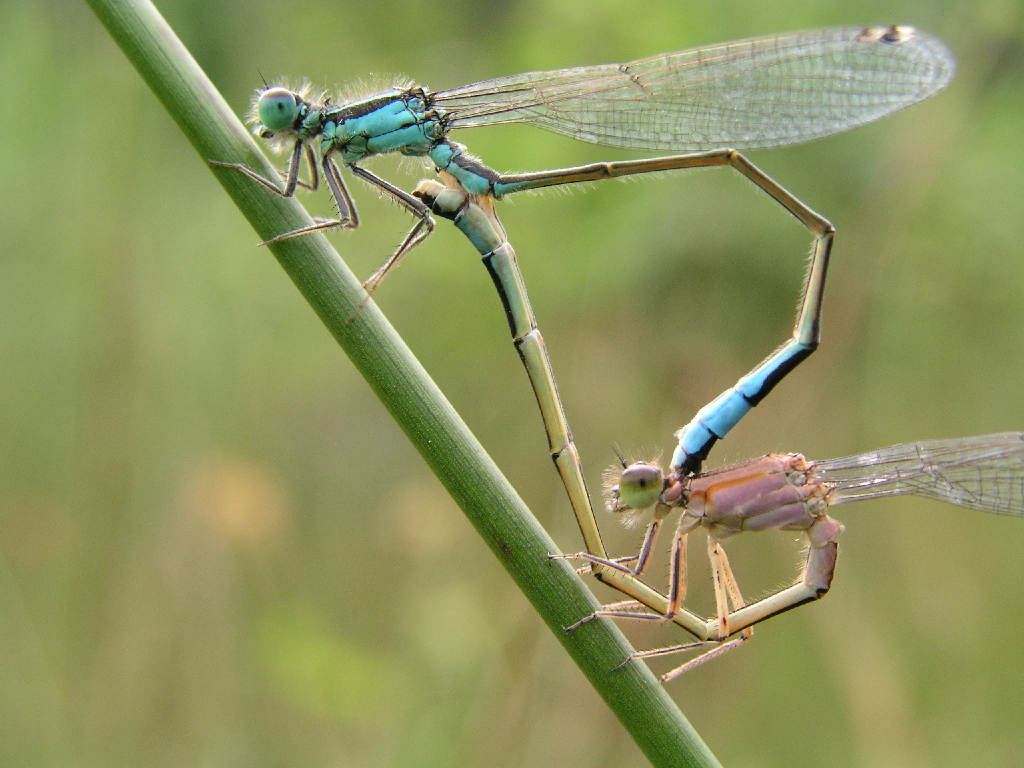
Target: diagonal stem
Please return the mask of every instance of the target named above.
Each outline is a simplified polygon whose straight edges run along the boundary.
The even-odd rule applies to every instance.
[[[372,301],[352,323],[348,322],[366,296],[359,282],[321,234],[281,241],[269,249],[524,593],[651,762],[657,766],[719,766],[715,758],[643,663],[631,663],[614,672],[631,650],[621,633],[608,621],[592,621],[570,633],[563,629],[600,608],[596,600],[566,561],[547,559],[557,548]],[[88,0],[91,8],[203,158],[243,164],[273,178],[276,174],[244,128],[152,4],[144,0]],[[274,194],[229,169],[215,169],[218,179],[264,241],[276,234],[313,223],[299,202]]]

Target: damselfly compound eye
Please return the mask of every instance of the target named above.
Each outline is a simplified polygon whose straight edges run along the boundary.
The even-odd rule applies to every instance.
[[[298,116],[299,108],[295,94],[284,87],[272,87],[263,92],[260,96],[257,108],[258,117],[263,127],[272,132],[282,131],[292,126]]]
[[[619,506],[624,509],[641,510],[654,505],[658,500],[664,485],[664,479],[662,469],[656,465],[645,462],[637,462],[630,465],[623,470],[618,483],[618,496]]]

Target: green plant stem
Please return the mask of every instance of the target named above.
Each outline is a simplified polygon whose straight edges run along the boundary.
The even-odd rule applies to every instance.
[[[323,236],[311,235],[284,241],[269,249],[550,628],[654,766],[718,766],[718,762],[643,663],[632,663],[614,671],[631,649],[617,628],[606,620],[594,620],[569,633],[562,630],[599,607],[593,595],[566,562],[547,558],[559,551],[376,306],[371,301],[354,322],[348,322],[365,296],[362,286]],[[241,162],[273,179],[276,174],[250,136],[156,9],[146,0],[89,0],[90,6],[203,159]],[[214,169],[216,176],[262,239],[311,223],[307,213],[294,199],[282,199],[230,169]]]

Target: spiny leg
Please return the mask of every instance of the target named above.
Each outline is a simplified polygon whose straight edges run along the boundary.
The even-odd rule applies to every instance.
[[[695,643],[690,643],[632,653],[630,659],[641,658],[645,659],[705,648],[709,649],[665,674],[659,679],[665,684],[688,671],[737,647],[751,638],[753,634],[753,627],[744,628],[736,638],[728,639],[730,634],[729,623],[730,612],[742,608],[745,603],[724,550],[715,538],[708,536],[708,555],[711,563],[715,593],[718,621],[713,639]]]
[[[681,603],[686,597],[688,585],[687,549],[688,535],[700,523],[700,519],[689,515],[684,512],[680,517],[673,540],[669,564],[669,576],[670,580],[666,618],[672,619],[680,609]]]
[[[588,615],[571,625],[564,628],[565,631],[570,632],[598,617],[611,618],[644,619],[656,620],[664,618],[659,614],[647,612],[643,603],[635,600],[630,600],[602,605],[601,609]]]
[[[350,162],[347,166],[352,173],[374,186],[382,193],[417,217],[417,221],[392,255],[363,285],[370,296],[385,275],[409,252],[423,241],[433,230],[434,224],[428,207],[417,198],[358,165]],[[313,224],[280,234],[260,244],[269,245],[299,236],[335,228],[354,229],[360,225],[357,209],[336,162],[328,151],[322,159],[322,172],[338,210],[338,217],[334,219],[317,219]],[[292,151],[283,189],[242,164],[207,161],[212,165],[236,169],[274,193],[286,197],[292,197],[297,187],[313,190],[318,188],[319,182],[314,153],[308,142],[297,140]],[[298,177],[303,154],[310,166],[310,184],[302,183]],[[367,302],[369,295],[353,315],[353,319]]]
[[[434,228],[434,222],[430,215],[430,208],[418,197],[403,190],[360,166],[349,164],[349,168],[353,174],[365,180],[408,211],[418,219],[396,250],[380,268],[364,282],[364,288],[371,296],[378,285],[392,268],[406,255],[429,236]]]
[[[312,147],[308,142],[303,142],[304,152],[310,176],[310,181],[306,183],[296,176],[296,185],[301,188],[307,191],[316,191],[319,187],[319,177],[316,160]]]
[[[687,546],[688,534],[701,523],[699,518],[685,514],[681,517],[674,536],[670,565],[670,589],[667,597],[655,591],[639,579],[639,574],[626,568],[618,561],[601,561],[585,553],[577,556],[609,567],[601,572],[603,581],[631,596],[634,600],[605,605],[598,611],[566,629],[571,630],[595,617],[670,622],[678,624],[703,642],[685,648],[704,647],[712,637],[711,630],[712,624],[681,606],[687,591]],[[645,543],[651,543],[641,551],[641,563],[636,570],[641,573],[646,567],[662,514],[649,527]],[[733,579],[729,588],[735,604],[742,604],[742,599]],[[726,559],[725,568],[731,577]],[[711,640],[712,644],[717,645],[717,641]]]
[[[724,639],[729,636],[728,615],[730,610],[729,599],[738,592],[726,555],[719,542],[709,535],[708,540],[708,556],[711,566],[713,584],[716,603],[716,614],[718,618],[718,640]],[[744,606],[741,596],[737,608]]]
[[[639,577],[645,573],[650,561],[658,534],[663,523],[663,518],[657,516],[648,524],[639,555],[617,558],[599,557],[587,552],[583,552],[572,554],[552,555],[551,559],[585,560],[589,564],[576,572],[580,573],[596,572],[594,565],[605,566],[624,573]],[[630,568],[625,564],[636,561],[635,568]]]
[[[330,154],[326,154],[321,161],[324,178],[331,191],[335,204],[338,210],[338,217],[334,219],[319,219],[313,224],[280,234],[261,243],[261,245],[269,245],[299,236],[336,228],[349,229],[356,229],[359,225],[359,219],[357,209],[345,183],[341,176],[340,170]]]
[[[632,620],[664,622],[669,621],[664,613],[648,608],[645,601],[635,600],[623,601],[606,605],[573,624],[564,628],[566,632],[570,631],[597,618],[626,619]],[[670,620],[688,631],[696,637],[703,638],[702,642],[716,642],[706,640],[708,623],[702,618],[682,608]],[[637,583],[642,584],[631,575],[626,573],[627,578],[633,580]]]
[[[319,176],[313,150],[306,141],[297,140],[292,152],[286,173],[282,174],[285,185],[284,189],[242,164],[208,160],[211,165],[235,169],[274,193],[287,198],[293,197],[297,187],[315,191],[319,186]],[[332,157],[328,154],[322,158],[323,175],[331,190],[338,212],[338,219],[316,219],[314,224],[281,234],[264,241],[259,245],[268,245],[298,236],[335,228],[355,229],[359,223],[357,209]],[[307,185],[298,178],[303,155],[309,166],[311,179]]]
[[[631,658],[650,658],[658,656],[667,655],[713,646],[708,650],[683,664],[662,675],[659,681],[664,684],[682,675],[696,667],[722,655],[727,652],[736,648],[746,642],[753,633],[744,631],[734,639],[722,641],[708,641],[685,644],[635,653]]]
[[[292,197],[297,186],[307,186],[299,182],[299,172],[302,158],[304,154],[310,165],[311,185],[314,189],[317,182],[316,166],[312,151],[304,140],[298,139],[295,144],[290,155],[287,171],[281,175],[286,184],[283,190],[274,182],[267,179],[241,163],[230,163],[209,159],[207,161],[209,165],[235,169],[261,185],[270,191],[283,197]]]
[[[370,293],[396,263],[429,235],[433,228],[428,208],[414,196],[353,163],[346,165],[353,173],[377,188],[419,219],[392,256],[363,286]],[[236,169],[269,190],[284,197],[292,197],[297,187],[315,191],[320,184],[313,150],[307,141],[300,139],[294,145],[284,178],[285,186],[283,190],[274,183],[242,164],[208,160],[211,165]],[[260,244],[267,245],[295,237],[334,228],[355,229],[359,224],[357,209],[331,153],[327,152],[322,159],[323,174],[339,211],[336,219],[318,220],[311,225],[280,234]],[[310,168],[310,181],[307,185],[299,179],[299,170],[304,155]]]

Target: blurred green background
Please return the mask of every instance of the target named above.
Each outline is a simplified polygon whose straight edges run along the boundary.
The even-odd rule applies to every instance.
[[[85,6],[67,1],[7,0],[0,6],[0,232],[0,764],[16,766],[641,766],[646,762],[507,578],[238,213]],[[712,465],[782,450],[824,459],[905,441],[1024,428],[1024,148],[1024,7],[1018,0],[689,2],[394,0],[231,4],[165,0],[159,7],[239,114],[264,73],[334,86],[404,75],[435,89],[525,70],[617,61],[712,42],[813,26],[907,22],[944,37],[960,60],[955,83],[937,98],[879,124],[803,147],[752,153],[753,160],[838,226],[821,347],[714,452]],[[669,691],[726,766],[1018,766],[1024,763],[1024,557],[1024,523],[912,499],[840,507],[847,528],[834,589],[825,601],[766,623],[747,647],[673,682]],[[639,457],[672,450],[672,432],[788,336],[809,246],[805,231],[734,172],[716,170],[597,185],[578,193],[524,196],[499,207],[518,254],[594,490],[617,442]],[[474,251],[447,222],[386,281],[375,298],[564,550],[580,548],[575,522],[547,455],[539,418],[491,284]],[[522,127],[462,131],[457,137],[498,170],[534,170],[628,155]],[[409,217],[353,183],[364,226],[332,238],[358,275],[369,276],[402,237]],[[796,570],[801,544],[792,533],[737,538],[728,550],[748,599],[787,582]],[[370,167],[409,189],[425,170],[384,157]],[[711,604],[699,543],[693,547],[692,604],[705,612]],[[625,627],[639,648],[682,640],[670,627]],[[634,552],[639,536],[601,517],[612,552]],[[314,214],[331,210],[325,193],[306,198]]]

